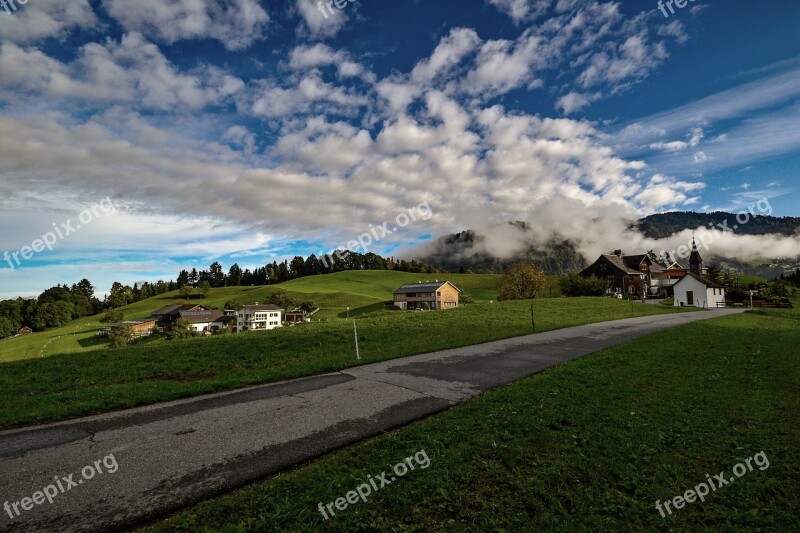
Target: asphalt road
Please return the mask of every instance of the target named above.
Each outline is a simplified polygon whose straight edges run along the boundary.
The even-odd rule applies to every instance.
[[[78,419],[45,426],[0,432],[0,468],[3,478],[0,531],[104,531],[135,525],[292,467],[307,460],[433,414],[487,391],[565,362],[659,331],[691,322],[743,312],[735,309],[635,318],[565,329],[366,365],[341,372]]]

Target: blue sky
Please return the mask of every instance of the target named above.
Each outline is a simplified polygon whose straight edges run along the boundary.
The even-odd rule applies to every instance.
[[[623,238],[636,247],[654,244],[623,233],[630,219],[668,210],[745,210],[767,199],[772,214],[800,216],[796,186],[800,157],[800,46],[796,31],[800,5],[792,0],[691,2],[666,18],[655,1],[512,0],[349,2],[331,12],[310,0],[259,1],[255,0],[31,0],[9,13],[0,10],[0,252],[16,252],[103,201],[114,205],[114,213],[100,212],[46,249],[0,263],[0,297],[34,294],[51,285],[87,277],[104,293],[115,279],[124,282],[174,278],[180,268],[205,267],[213,261],[252,267],[271,261],[341,247],[387,222],[391,233],[372,240],[370,252],[408,254],[434,237],[469,228],[488,231],[491,253],[512,254],[516,241],[495,228],[506,220],[527,220],[541,239],[557,233],[575,240],[587,255],[612,248]],[[399,226],[396,217],[425,202],[433,214]],[[795,241],[772,241],[775,255],[798,253]],[[731,253],[758,255],[750,242],[738,241],[727,249]]]

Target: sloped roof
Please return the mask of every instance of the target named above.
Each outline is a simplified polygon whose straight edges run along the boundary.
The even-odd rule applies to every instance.
[[[162,315],[177,314],[182,311],[188,311],[192,310],[196,308],[200,308],[207,311],[208,310],[205,306],[198,304],[171,304],[155,310],[151,314],[151,316]]]
[[[284,311],[284,308],[271,304],[262,304],[258,305],[248,305],[241,308],[250,312],[271,311]]]
[[[653,262],[649,258],[648,254],[640,254],[636,255],[623,255],[622,258],[623,261],[627,267],[638,270],[642,262],[646,259],[652,264]]]
[[[640,275],[641,273],[638,269],[634,269],[627,266],[624,260],[619,256],[612,254],[604,254],[601,258],[605,258],[609,262],[615,267],[624,273],[631,275]]]
[[[448,281],[441,282],[429,282],[405,284],[394,291],[393,294],[404,294],[420,292],[434,292],[446,284],[449,284],[459,292],[462,292],[455,285]]]
[[[217,322],[224,316],[223,312],[216,310],[190,311],[185,310],[181,310],[179,313],[180,317],[187,320],[188,322],[193,324],[196,323]]]
[[[690,277],[696,280],[705,285],[709,288],[716,288],[723,289],[726,287],[706,277],[698,275],[692,272],[687,272],[686,276],[679,281],[678,284],[682,281],[688,277]]]

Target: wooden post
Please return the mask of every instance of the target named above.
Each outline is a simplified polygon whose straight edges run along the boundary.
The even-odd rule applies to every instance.
[[[360,360],[360,356],[358,342],[358,338],[356,324],[355,318],[353,321],[354,331],[355,342],[356,352],[357,359]]]
[[[530,307],[531,313],[531,317],[532,329],[535,333],[535,325],[534,306],[532,302]]]

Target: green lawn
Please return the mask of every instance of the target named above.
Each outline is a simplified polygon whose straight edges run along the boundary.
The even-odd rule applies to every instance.
[[[800,512],[800,427],[798,423],[800,360],[797,313],[750,313],[696,323],[663,332],[566,364],[484,395],[454,409],[364,443],[339,451],[298,469],[194,507],[150,526],[147,531],[534,531],[545,530],[572,531],[797,531]],[[419,468],[325,522],[317,504],[330,502],[421,449],[432,461],[425,471]],[[722,471],[730,478],[733,466],[763,451],[770,467],[748,472],[734,482],[662,519],[654,502],[671,499]]]
[[[352,321],[337,319],[270,331],[172,341],[156,340],[118,350],[100,350],[4,363],[0,377],[0,428],[39,423],[269,382],[339,370],[356,365],[527,334],[531,332],[530,302],[476,303],[445,311],[421,312],[376,312],[358,319],[361,360],[355,360]],[[676,310],[607,298],[553,299],[535,300],[537,332],[633,316],[677,312]]]
[[[254,287],[233,287],[212,289],[207,298],[192,298],[190,302],[221,309],[228,300],[235,299],[244,304],[264,303],[276,290],[285,290],[296,301],[311,301],[322,310],[314,315],[315,320],[328,320],[347,316],[349,307],[349,316],[354,317],[384,311],[386,303],[392,300],[392,291],[403,284],[445,278],[475,298],[476,302],[486,302],[497,299],[497,286],[501,276],[497,275],[453,274],[414,274],[390,271],[349,271],[330,275],[307,277],[277,285]],[[95,335],[107,325],[100,323],[101,315],[73,321],[63,327],[10,339],[0,340],[0,362],[4,362],[100,349],[106,347],[106,342]],[[174,303],[186,302],[176,290],[169,293],[135,303],[121,308],[127,321],[148,317],[150,313],[160,307]],[[557,284],[557,280],[551,279],[551,283]]]

